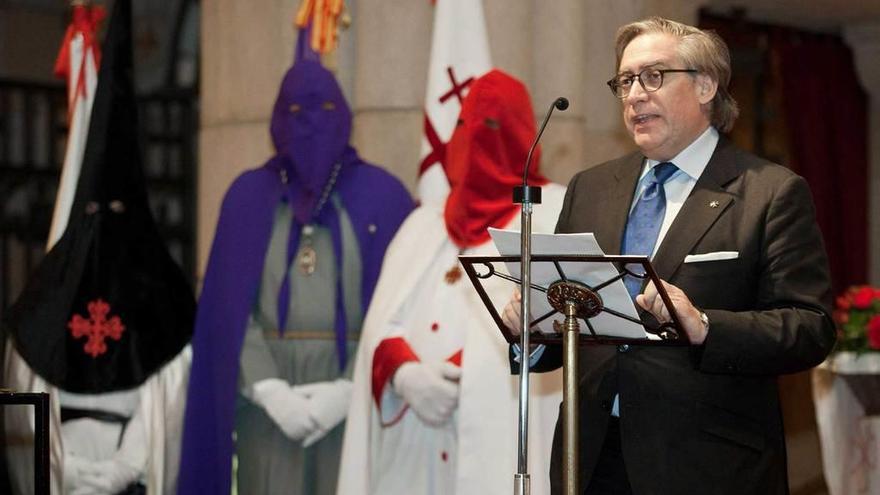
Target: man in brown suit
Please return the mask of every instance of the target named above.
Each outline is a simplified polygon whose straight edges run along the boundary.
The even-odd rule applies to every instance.
[[[729,131],[737,115],[736,104],[727,91],[731,68],[726,44],[714,34],[658,17],[623,26],[617,36],[617,75],[607,83],[622,103],[624,122],[640,151],[579,172],[570,183],[556,230],[561,233],[593,232],[607,254],[644,254],[650,256],[692,344],[688,347],[626,346],[591,346],[580,349],[580,484],[587,494],[788,494],[784,437],[776,376],[808,369],[820,363],[831,350],[836,335],[830,317],[830,284],[826,257],[807,182],[787,169],[740,150],[718,132]],[[561,366],[560,347],[536,348],[530,355],[531,369],[541,372]],[[636,298],[637,304],[663,322],[670,318],[651,283]],[[551,465],[552,493],[562,493],[561,428],[558,423]],[[516,296],[504,310],[504,320],[510,328],[519,328],[519,304]]]

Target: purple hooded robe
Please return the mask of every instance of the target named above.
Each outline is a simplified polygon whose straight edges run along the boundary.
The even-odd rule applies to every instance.
[[[339,215],[332,202],[327,201],[319,211],[314,210],[336,164],[341,164],[333,190],[349,217],[359,248],[362,270],[360,307],[366,311],[378,276],[385,250],[397,229],[413,207],[412,199],[400,182],[384,170],[362,161],[348,144],[351,128],[351,113],[332,74],[315,61],[296,62],[285,76],[272,114],[271,133],[277,154],[262,167],[242,173],[234,182],[224,198],[198,306],[193,341],[193,359],[184,428],[178,489],[179,494],[226,494],[230,493],[234,419],[240,356],[247,322],[258,293],[275,210],[281,200],[291,205],[294,216],[288,247],[288,266],[297,252],[302,226],[310,222],[328,228],[332,236],[337,269],[342,266]],[[335,329],[340,370],[345,367],[345,319],[341,283],[337,282]],[[279,328],[283,329],[288,304],[279,304]],[[284,302],[289,284],[285,281],[278,299]]]

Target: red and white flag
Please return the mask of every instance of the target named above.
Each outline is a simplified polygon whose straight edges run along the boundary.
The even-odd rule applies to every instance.
[[[418,187],[418,193],[421,203],[443,204],[450,190],[443,167],[445,146],[453,133],[461,107],[461,103],[471,82],[491,69],[488,39],[481,0],[436,0],[433,31],[424,114],[424,129]]]
[[[67,81],[69,130],[63,166],[47,243],[47,251],[60,239],[67,225],[79,176],[88,135],[89,125],[97,80],[97,72],[100,62],[100,44],[96,36],[100,23],[105,17],[104,7],[75,4],[73,8],[71,23],[68,27],[54,67],[55,75]]]

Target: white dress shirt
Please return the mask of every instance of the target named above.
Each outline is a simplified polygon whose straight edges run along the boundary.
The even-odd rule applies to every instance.
[[[656,253],[671,225],[701,175],[705,169],[715,149],[719,139],[719,132],[710,125],[700,136],[681,152],[669,161],[678,167],[677,171],[670,177],[664,185],[666,200],[666,208],[663,223],[659,232],[652,256]],[[646,159],[640,177],[630,208],[631,212],[641,194],[648,185],[647,175],[650,170],[660,162],[656,160]]]

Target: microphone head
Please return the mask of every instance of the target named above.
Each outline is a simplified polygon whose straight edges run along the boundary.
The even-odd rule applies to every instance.
[[[563,97],[560,97],[555,100],[554,105],[558,110],[563,111],[567,109],[569,105],[569,102],[567,98]]]

